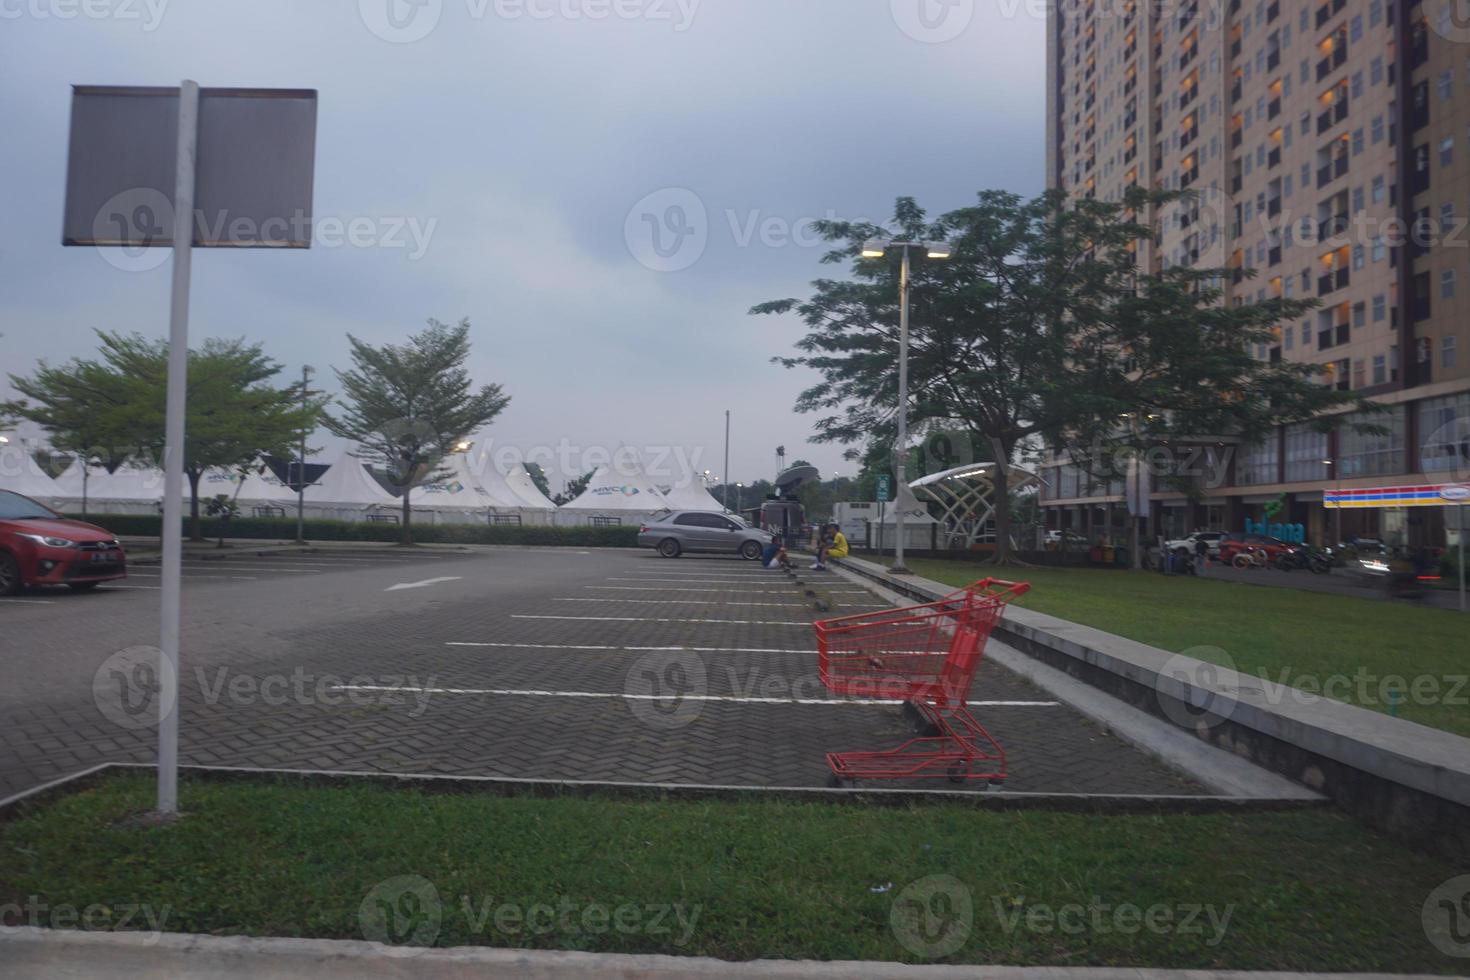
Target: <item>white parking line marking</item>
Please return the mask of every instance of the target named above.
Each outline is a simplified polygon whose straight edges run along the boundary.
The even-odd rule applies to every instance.
[[[761,621],[694,618],[605,617],[512,614],[510,618],[516,619],[615,622],[695,623],[734,625],[766,625],[799,627],[812,627],[811,621]]]
[[[792,594],[792,589],[762,590],[755,590],[747,592],[738,592],[732,589],[700,588],[641,587],[627,586],[585,586],[590,590],[616,591],[653,592],[663,593],[678,592],[753,594],[788,595]],[[834,595],[872,595],[867,590],[857,589],[842,590],[828,589],[822,591]]]
[[[124,590],[146,590],[157,591],[161,590],[161,586],[125,585],[107,583],[101,587],[103,591]]]
[[[0,598],[0,602],[24,604],[54,604],[54,600],[23,599],[7,598]]]
[[[722,653],[763,653],[814,656],[818,653],[815,649],[767,648],[688,647],[684,646],[608,646],[584,645],[541,644],[497,642],[449,641],[446,646],[490,648],[578,650],[617,650],[638,652],[675,651]]]
[[[763,704],[826,705],[839,706],[891,706],[903,704],[900,700],[867,699],[746,697],[723,695],[665,695],[519,689],[493,689],[400,687],[381,685],[333,685],[331,689],[341,691],[376,691],[430,694],[441,694],[636,700],[643,701],[688,701]],[[966,701],[966,706],[987,707],[1057,707],[1061,703],[1054,701]]]
[[[754,602],[702,599],[672,598],[660,600],[652,599],[608,598],[592,597],[555,597],[550,601],[564,601],[636,604],[657,604],[680,603],[704,605],[782,607],[780,608],[810,608],[808,604],[799,602]],[[844,608],[887,608],[884,606],[848,603],[843,603]]]
[[[389,592],[424,588],[438,584],[461,580],[461,576],[447,576],[434,578],[411,583],[399,583],[382,590],[385,592]]]
[[[235,576],[218,574],[200,575],[191,572],[188,578],[194,580],[217,580],[258,581],[258,576]],[[160,577],[160,571],[145,568],[128,568],[128,577]]]
[[[660,582],[702,584],[723,584],[734,585],[743,584],[748,581],[753,583],[763,581],[758,576],[747,579],[693,578],[634,578],[613,576],[605,580],[610,581],[633,582]],[[763,580],[769,585],[770,579]]]

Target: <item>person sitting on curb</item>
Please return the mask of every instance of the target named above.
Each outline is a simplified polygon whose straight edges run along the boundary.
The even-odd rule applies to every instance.
[[[826,559],[831,558],[843,558],[849,554],[849,548],[847,540],[837,524],[833,523],[827,526],[824,533],[823,542],[819,547],[817,560],[812,567],[816,570],[826,570]]]
[[[773,570],[789,567],[790,560],[781,535],[775,534],[762,551],[761,562],[764,568]]]

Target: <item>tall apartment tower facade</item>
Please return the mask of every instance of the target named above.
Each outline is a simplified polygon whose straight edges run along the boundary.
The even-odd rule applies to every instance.
[[[1366,436],[1346,421],[1329,434],[1298,425],[1234,451],[1225,477],[1202,487],[1203,503],[1166,489],[1154,494],[1151,533],[1177,533],[1196,526],[1239,531],[1273,500],[1283,504],[1282,519],[1308,526],[1312,540],[1363,535],[1412,546],[1454,540],[1456,521],[1434,489],[1467,478],[1445,436],[1470,422],[1470,4],[1465,0],[1057,0],[1048,20],[1047,182],[1075,196],[1117,200],[1130,185],[1198,192],[1149,216],[1155,235],[1138,248],[1138,262],[1150,270],[1179,265],[1226,268],[1224,303],[1253,303],[1272,296],[1317,298],[1323,305],[1298,321],[1280,324],[1276,341],[1253,351],[1258,358],[1313,362],[1329,369],[1324,381],[1392,406],[1378,421],[1390,434]],[[1052,526],[1088,531],[1119,526],[1117,483],[1094,484],[1080,469],[1054,458],[1042,499]]]

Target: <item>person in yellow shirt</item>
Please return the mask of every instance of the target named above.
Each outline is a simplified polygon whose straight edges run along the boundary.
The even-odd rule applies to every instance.
[[[819,547],[817,559],[812,568],[818,570],[825,570],[827,558],[839,558],[846,557],[849,553],[849,543],[837,524],[828,524],[823,536],[822,543]]]

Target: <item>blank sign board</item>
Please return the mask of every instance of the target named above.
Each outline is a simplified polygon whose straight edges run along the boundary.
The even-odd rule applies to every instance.
[[[315,90],[202,88],[200,94],[193,245],[209,247],[310,247],[317,96]],[[175,186],[179,90],[174,88],[74,86],[73,91],[63,245],[171,247],[175,236],[172,204]]]

